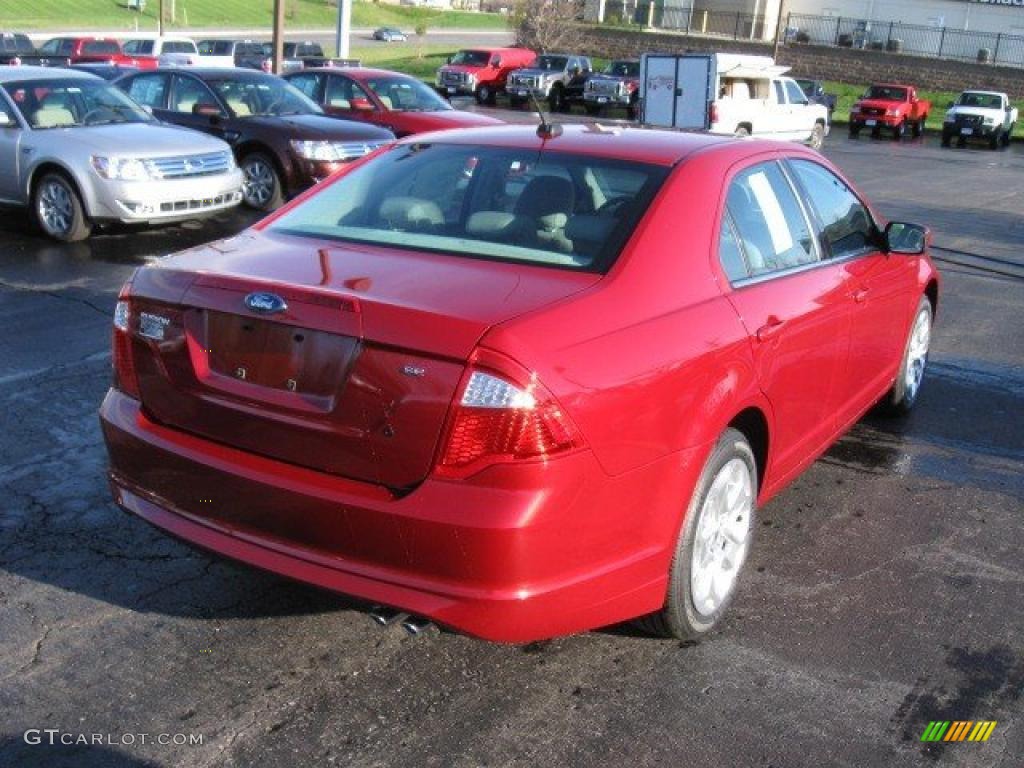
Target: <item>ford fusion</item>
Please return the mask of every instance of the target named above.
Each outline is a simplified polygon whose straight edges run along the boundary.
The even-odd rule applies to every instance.
[[[564,132],[509,125],[409,138],[347,167],[310,193],[236,237],[182,253],[138,270],[122,290],[113,321],[115,382],[100,408],[114,497],[124,509],[193,544],[280,574],[377,603],[481,638],[521,643],[637,618],[653,633],[695,640],[717,624],[734,595],[752,540],[757,509],[789,483],[873,405],[904,413],[918,401],[938,296],[938,275],[927,253],[928,230],[912,224],[884,221],[828,161],[805,147],[668,132],[566,125]]]

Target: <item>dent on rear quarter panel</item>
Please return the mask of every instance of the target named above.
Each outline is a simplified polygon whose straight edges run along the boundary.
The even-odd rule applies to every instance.
[[[694,190],[718,184],[714,163],[688,161],[675,170],[610,274],[594,288],[560,304],[503,324],[489,333],[484,343],[507,352],[535,371],[568,411],[606,472],[616,476],[688,447],[700,446],[717,438],[734,414],[758,395],[747,335],[732,306],[721,293],[707,262],[718,194],[694,194]]]

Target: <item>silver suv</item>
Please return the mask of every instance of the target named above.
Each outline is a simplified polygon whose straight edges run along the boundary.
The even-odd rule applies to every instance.
[[[545,54],[538,56],[528,67],[511,72],[506,85],[506,91],[512,106],[518,106],[530,99],[531,94],[538,99],[547,99],[551,111],[561,111],[582,100],[584,82],[591,73],[592,67],[589,57],[567,54]]]
[[[30,206],[43,232],[60,241],[75,241],[87,238],[96,222],[154,223],[199,219],[237,205],[241,200],[242,175],[226,142],[192,130],[163,125],[121,91],[92,74],[38,67],[5,67],[0,70],[0,204]]]

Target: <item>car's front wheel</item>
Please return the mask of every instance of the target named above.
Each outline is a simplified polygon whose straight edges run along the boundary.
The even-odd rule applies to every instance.
[[[661,611],[639,620],[641,627],[653,634],[687,640],[696,640],[705,635],[722,617],[735,592],[739,576],[752,541],[758,484],[755,459],[748,441],[742,433],[730,428],[720,438],[705,465],[687,510],[669,572],[669,582],[665,604]]]
[[[267,211],[274,210],[282,204],[284,196],[280,177],[272,160],[264,154],[258,152],[247,155],[240,164],[243,175],[243,200],[247,206],[258,210]]]
[[[65,242],[76,242],[88,238],[92,230],[92,225],[86,215],[79,195],[75,187],[67,177],[60,173],[52,172],[43,176],[35,186],[33,196],[33,208],[38,225],[45,234],[54,239]]]
[[[824,125],[820,123],[816,123],[812,131],[809,141],[809,146],[814,149],[820,151],[823,147],[825,136],[825,132]]]
[[[478,104],[485,105],[494,105],[496,101],[496,93],[491,86],[484,84],[478,86],[475,91],[475,97]]]
[[[917,402],[928,359],[933,318],[933,312],[930,300],[922,296],[905,346],[904,355],[897,378],[884,401],[888,411],[896,415],[903,415],[909,413]]]

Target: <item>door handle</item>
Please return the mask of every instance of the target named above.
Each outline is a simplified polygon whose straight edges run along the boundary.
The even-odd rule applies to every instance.
[[[784,321],[773,315],[767,318],[766,323],[757,330],[755,335],[758,341],[765,342],[778,333],[784,325]]]
[[[861,287],[853,293],[853,298],[856,303],[863,303],[867,299],[869,292],[868,288],[864,287]]]

